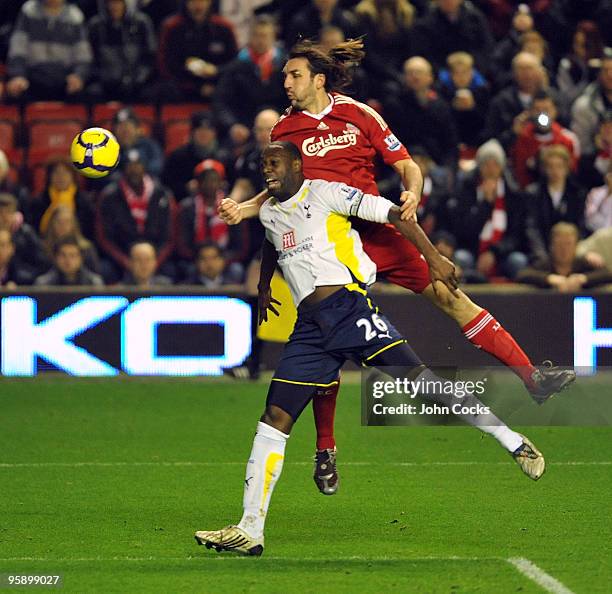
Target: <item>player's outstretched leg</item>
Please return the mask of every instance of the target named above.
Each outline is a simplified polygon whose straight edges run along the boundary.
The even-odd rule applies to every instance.
[[[522,471],[531,479],[538,480],[545,471],[545,462],[542,455],[526,437],[512,430],[495,415],[473,394],[468,395],[430,391],[425,389],[420,391],[421,397],[443,405],[452,410],[454,405],[459,405],[457,416],[465,422],[494,437],[505,448],[518,464]],[[423,386],[430,386],[434,387],[446,385],[449,381],[443,379],[424,366],[416,354],[407,344],[403,343],[382,353],[369,363],[394,377],[409,378]]]
[[[333,495],[338,491],[339,479],[336,466],[336,445],[334,435],[334,422],[337,397],[340,385],[340,377],[338,383],[328,387],[319,387],[312,401],[315,425],[317,433],[316,448],[314,459],[314,468],[313,479],[320,492],[326,495]]]
[[[243,517],[237,525],[230,525],[220,530],[204,531],[197,531],[194,536],[198,544],[213,548],[219,552],[224,551],[250,556],[260,556],[264,549],[264,525],[271,496],[282,469],[286,442],[289,435],[263,421],[270,422],[269,407],[257,426],[257,430],[246,470],[243,500]],[[289,419],[289,423],[273,423],[290,431],[292,420],[284,411],[277,409]]]
[[[515,372],[522,380],[526,388],[539,405],[544,402],[552,395],[563,390],[577,378],[574,370],[564,370],[545,363],[541,366],[536,367],[512,336],[488,311],[483,309],[469,299],[462,291],[457,291],[459,296],[455,297],[439,282],[435,292],[430,284],[422,293],[458,323],[461,327],[464,335],[475,347],[483,350],[496,358]]]

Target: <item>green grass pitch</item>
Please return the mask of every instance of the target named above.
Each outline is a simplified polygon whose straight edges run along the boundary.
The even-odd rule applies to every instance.
[[[31,380],[3,380],[0,384],[0,574],[64,574],[63,592],[353,593],[358,592],[481,593],[530,592],[594,593],[610,591],[610,556],[611,428],[531,427],[524,430],[547,457],[548,471],[538,484],[528,480],[495,441],[465,427],[360,427],[359,386],[346,384],[341,391],[336,424],[339,449],[340,492],[329,498],[318,494],[311,479],[314,432],[310,407],[305,411],[288,443],[285,467],[273,497],[268,516],[264,557],[238,558],[197,547],[192,532],[221,527],[240,519],[244,468],[268,385],[214,380],[81,379],[52,377]],[[515,379],[506,388],[514,392],[522,390]]]

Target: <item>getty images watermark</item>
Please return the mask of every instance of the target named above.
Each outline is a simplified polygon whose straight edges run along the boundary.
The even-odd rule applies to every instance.
[[[413,415],[486,414],[491,412],[489,407],[480,402],[468,401],[463,400],[466,396],[481,395],[485,393],[487,378],[475,381],[464,381],[460,380],[419,378],[415,380],[403,377],[390,380],[373,380],[372,385],[372,397],[378,401],[374,403],[372,409],[375,414],[390,415]],[[385,396],[398,396],[413,400],[429,397],[433,402],[422,401],[417,403],[403,402],[397,405],[384,405]],[[446,396],[455,397],[455,401],[443,404],[436,402],[438,396]]]
[[[451,425],[473,424],[494,425],[502,423],[518,425],[557,426],[612,426],[612,368],[599,367],[597,375],[585,377],[577,368],[578,379],[565,390],[542,402],[537,402],[527,390],[518,375],[502,367],[456,368],[436,368],[414,371],[389,368],[369,369],[362,371],[361,392],[362,405],[361,416],[362,425],[373,426]]]

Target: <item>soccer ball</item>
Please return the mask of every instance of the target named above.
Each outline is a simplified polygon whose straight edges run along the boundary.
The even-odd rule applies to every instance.
[[[106,176],[118,165],[120,148],[118,141],[111,132],[103,128],[96,127],[84,130],[75,137],[71,145],[70,154],[73,165],[81,174],[89,178],[101,178]]]

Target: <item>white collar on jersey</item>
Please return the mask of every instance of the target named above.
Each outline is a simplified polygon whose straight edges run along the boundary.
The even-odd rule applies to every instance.
[[[328,95],[330,102],[327,107],[324,108],[321,112],[317,114],[313,114],[305,110],[302,111],[303,114],[318,120],[320,120],[324,117],[330,113],[334,106],[334,97],[328,93]]]
[[[309,192],[309,188],[312,180],[305,179],[303,183],[295,194],[286,200],[282,202],[275,199],[273,205],[277,207],[281,210],[286,210],[290,208],[295,208],[297,204],[301,202],[305,199]]]

